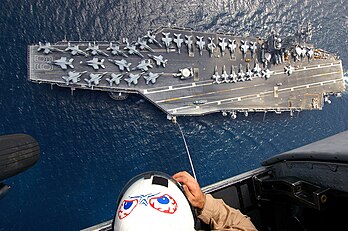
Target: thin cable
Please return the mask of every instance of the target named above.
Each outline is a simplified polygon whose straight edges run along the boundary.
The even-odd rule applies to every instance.
[[[178,122],[176,120],[176,123],[178,126],[182,136],[186,150],[189,160],[192,170],[194,178],[197,180],[193,164],[190,153],[188,147],[187,143],[186,142],[186,138],[185,140],[184,134]]]

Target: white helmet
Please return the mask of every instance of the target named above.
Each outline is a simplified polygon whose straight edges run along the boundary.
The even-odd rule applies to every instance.
[[[139,175],[130,180],[123,189],[118,198],[118,207],[113,222],[113,227],[115,231],[136,231],[140,230],[145,231],[149,230],[154,231],[194,231],[195,216],[192,208],[183,192],[181,185],[168,175],[160,172],[148,172]]]

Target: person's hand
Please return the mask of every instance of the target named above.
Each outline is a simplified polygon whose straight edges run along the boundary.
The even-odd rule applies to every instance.
[[[182,183],[185,193],[189,201],[192,205],[193,206],[199,209],[203,209],[205,202],[205,196],[201,190],[199,185],[197,181],[188,173],[185,170],[184,172],[180,172],[173,175],[173,178],[180,183]]]

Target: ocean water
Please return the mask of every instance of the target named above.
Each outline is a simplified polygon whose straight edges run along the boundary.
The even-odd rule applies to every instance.
[[[116,205],[117,196],[123,186],[131,177],[144,171],[157,170],[172,174],[183,169],[192,172],[178,127],[167,120],[165,114],[136,94],[126,100],[118,102],[112,100],[106,93],[77,90],[72,97],[70,90],[27,82],[26,48],[29,44],[41,41],[78,40],[114,40],[124,37],[135,38],[144,34],[147,30],[170,25],[193,28],[197,30],[222,31],[242,35],[266,36],[273,29],[283,35],[296,31],[299,25],[310,20],[315,28],[312,42],[319,47],[337,54],[342,58],[345,71],[348,66],[348,0],[264,1],[237,0],[233,1],[221,0],[165,1],[161,0],[92,0],[88,1],[34,0],[0,0],[0,134],[27,133],[37,139],[41,147],[41,159],[32,169],[4,181],[13,187],[6,197],[0,201],[0,230],[78,230],[112,218]],[[268,113],[264,119],[262,114],[251,114],[247,117],[240,116],[235,120],[216,114],[199,117],[179,117],[178,120],[185,134],[199,183],[204,186],[259,166],[261,161],[271,156],[321,139],[348,129],[348,95],[344,93],[342,98],[332,98],[332,104],[326,105],[322,111],[305,111],[292,118],[286,113],[279,115]]]

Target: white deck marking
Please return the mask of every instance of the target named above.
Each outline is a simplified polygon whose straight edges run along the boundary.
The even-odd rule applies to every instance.
[[[292,72],[295,72],[306,71],[316,69],[329,67],[334,66],[339,66],[342,64],[340,63],[331,63],[327,65],[318,65],[306,66],[300,69],[297,69]],[[285,74],[284,71],[280,70],[274,70],[274,73],[270,75],[273,76],[271,75],[276,75]],[[291,75],[290,76],[291,78]]]
[[[258,98],[261,95],[265,96],[273,93],[273,90],[271,91],[260,92],[259,94],[253,94],[241,96],[215,101],[208,102],[202,106],[213,104],[221,105],[224,102],[229,102],[240,99],[242,100]],[[324,81],[315,83],[301,85],[294,87],[285,88],[281,89],[278,90],[279,93],[277,94],[284,93],[290,90],[290,91],[299,90],[299,89],[304,87],[317,85],[321,83],[326,84],[333,84],[337,82],[338,81],[342,81],[342,79],[340,78],[336,78],[338,79]],[[195,107],[191,106],[187,106],[178,108],[170,109],[166,110],[174,113],[174,109],[176,113],[178,109],[179,110],[190,108],[192,109]],[[340,73],[338,72],[332,72],[331,73],[321,74],[318,75],[326,75]]]
[[[197,83],[195,86],[191,86],[193,85],[191,84],[187,86],[187,85],[183,87],[177,87],[173,88],[173,86],[169,86],[168,89],[164,89],[155,91],[147,92],[147,94],[159,93],[163,92],[172,91],[184,89],[196,87],[203,86],[211,85],[213,84],[210,80],[209,83],[201,84],[197,85]],[[177,84],[176,86],[178,86]]]
[[[166,89],[162,89],[165,87],[156,88],[159,89],[161,90],[150,89],[152,90],[150,91],[144,92],[144,94],[149,94],[165,92],[169,91],[173,91],[190,88],[196,87],[203,86],[213,85],[213,82],[210,80],[204,80],[206,81],[195,82],[197,83],[192,83],[189,85],[185,84],[175,85],[175,89],[173,86],[170,86]],[[331,63],[327,65],[317,65],[307,66],[301,69],[294,70],[293,72],[294,72],[306,71],[314,69],[324,68],[332,66],[339,66],[342,64],[340,63]],[[284,71],[282,70],[275,70],[273,71],[272,72],[271,77],[275,75],[279,75],[283,74],[284,76]],[[311,77],[315,77],[317,76],[313,76]]]
[[[249,88],[261,86],[266,84],[260,84],[251,86],[235,88],[231,89],[228,89],[212,92],[205,93],[194,95],[185,96],[181,97],[176,97],[160,100],[154,102],[159,103],[161,103],[179,100],[184,99],[192,98],[194,97],[205,96],[214,94],[228,91],[232,91],[244,89]],[[306,84],[288,88],[283,88],[278,90],[278,91],[282,91],[284,89],[290,89],[290,91],[294,91],[295,89],[304,87],[308,88],[313,85],[321,83],[319,82],[320,83],[316,82],[318,83]],[[319,74],[311,76],[309,77],[317,77],[324,76],[332,74],[336,74],[340,73],[339,70],[338,72],[334,72]],[[239,101],[242,100],[237,98],[238,102]],[[334,80],[335,82],[333,83],[336,83],[336,80]],[[328,80],[331,81],[333,80]]]
[[[180,97],[176,97],[160,100],[154,102],[157,103],[161,103],[173,101],[184,99],[192,98],[194,97],[205,96],[214,94],[219,93],[230,91],[242,90],[243,89],[255,87],[261,86],[266,84],[258,84],[256,85],[244,87],[235,88],[231,89],[227,89],[213,92],[209,92],[200,94],[184,96]]]

